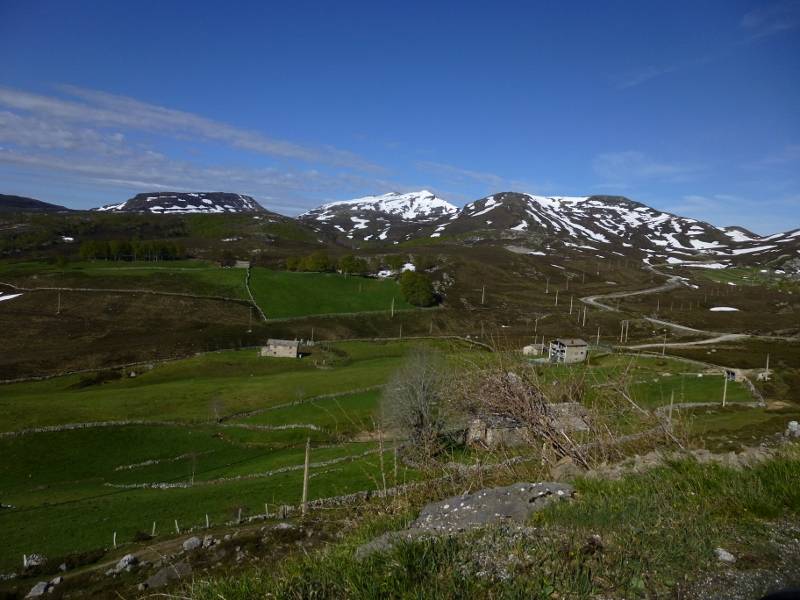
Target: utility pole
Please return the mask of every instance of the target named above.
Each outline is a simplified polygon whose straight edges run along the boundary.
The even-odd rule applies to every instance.
[[[585,306],[584,305],[583,312],[582,326],[585,327],[586,323],[587,307]]]
[[[556,289],[555,298],[555,304],[553,305],[557,306],[558,304],[558,295],[559,291],[560,290]]]
[[[59,290],[58,292],[57,309],[56,315],[60,315],[61,311],[61,291]]]
[[[545,294],[549,294],[549,277],[546,277],[546,287]]]
[[[482,290],[481,300],[481,304],[484,305],[485,303],[485,285],[483,285]]]
[[[569,313],[571,316],[573,309],[573,296],[570,296],[570,306]]]
[[[624,338],[624,321],[621,321],[620,323],[621,329],[620,331],[619,342],[622,343]]]
[[[664,333],[662,347],[662,356],[666,355],[665,354],[666,345],[667,333],[665,329]]]
[[[539,317],[536,317],[535,319],[534,332],[534,338],[537,334]]]
[[[247,333],[252,333],[252,307],[250,307],[249,313],[248,328]]]
[[[393,296],[391,303],[391,305],[390,314],[391,318],[393,318],[394,314],[394,308],[395,300]]]
[[[768,380],[769,378],[769,354],[768,352],[766,359],[765,376],[765,380]]]
[[[596,346],[599,346],[600,334],[600,327],[599,325],[597,329],[596,340]]]

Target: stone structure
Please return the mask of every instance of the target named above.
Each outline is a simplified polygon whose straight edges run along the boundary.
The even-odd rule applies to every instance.
[[[299,341],[295,340],[291,340],[269,339],[266,346],[261,347],[259,355],[263,357],[276,357],[299,358]]]
[[[523,355],[528,356],[536,355],[540,355],[544,354],[545,348],[544,343],[533,343],[535,344],[530,344],[523,347],[522,350]]]
[[[549,351],[549,362],[569,364],[582,362],[586,360],[588,351],[588,344],[584,340],[575,338],[560,338],[550,342]]]
[[[468,445],[481,445],[489,448],[522,446],[532,443],[534,436],[528,426],[509,416],[497,414],[487,414],[478,416],[470,421],[467,428],[465,440]],[[563,402],[548,404],[548,425],[556,430],[567,433],[577,431],[589,431],[585,418],[588,412],[579,402]]]

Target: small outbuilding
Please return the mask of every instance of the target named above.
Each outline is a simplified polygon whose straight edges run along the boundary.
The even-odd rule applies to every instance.
[[[266,346],[262,346],[260,350],[259,355],[263,357],[275,357],[298,358],[300,354],[299,350],[300,342],[296,340],[269,339]]]
[[[549,362],[569,364],[582,362],[586,360],[588,352],[588,345],[586,341],[576,338],[559,338],[550,342],[549,349]]]

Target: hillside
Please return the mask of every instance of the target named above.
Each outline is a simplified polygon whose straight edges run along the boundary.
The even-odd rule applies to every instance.
[[[15,212],[32,212],[39,213],[68,212],[72,210],[66,207],[23,196],[0,194],[0,212],[4,213]]]
[[[265,211],[251,196],[225,192],[152,192],[150,193],[141,193],[122,203],[106,205],[95,210],[103,212],[125,212],[167,214],[200,213],[259,213]]]

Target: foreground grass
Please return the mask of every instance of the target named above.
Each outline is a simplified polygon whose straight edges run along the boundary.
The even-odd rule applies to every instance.
[[[345,541],[319,553],[289,561],[279,572],[258,570],[233,577],[196,581],[187,593],[196,599],[283,598],[516,598],[660,597],[685,586],[692,576],[713,565],[715,547],[722,546],[736,554],[760,548],[768,541],[767,523],[795,519],[800,512],[800,488],[795,484],[800,473],[800,455],[796,449],[754,468],[739,471],[684,460],[618,481],[578,481],[578,500],[554,506],[534,516],[530,527],[521,530],[491,529],[456,537],[405,544],[388,553],[358,561],[353,554],[358,545],[392,523],[384,519],[377,528],[375,519]]]

